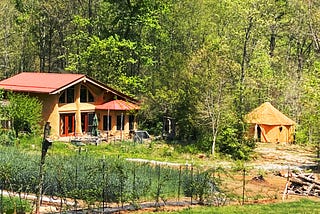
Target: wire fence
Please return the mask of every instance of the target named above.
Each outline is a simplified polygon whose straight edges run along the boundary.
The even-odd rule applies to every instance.
[[[151,206],[156,209],[164,205],[186,205],[199,204],[221,206],[236,201],[243,204],[251,198],[258,197],[248,190],[247,184],[251,179],[246,176],[250,173],[250,169],[243,168],[236,170],[236,173],[231,175],[230,172],[220,167],[208,168],[192,165],[175,165],[177,166],[143,163],[134,163],[121,158],[96,157],[88,152],[79,151],[70,156],[56,155],[49,155],[46,161],[42,195],[41,200],[42,204],[54,206],[57,210],[52,210],[48,212],[67,213],[81,212],[85,210],[98,213],[108,213],[126,209],[136,209]],[[37,182],[39,170],[39,159],[32,155],[25,154],[9,148],[5,148],[0,151],[0,207],[2,207],[2,197],[7,196],[11,197],[15,195],[21,198],[34,200],[34,196],[38,189]],[[259,197],[270,197],[270,195],[265,195],[259,190]],[[4,213],[1,208],[0,213]]]

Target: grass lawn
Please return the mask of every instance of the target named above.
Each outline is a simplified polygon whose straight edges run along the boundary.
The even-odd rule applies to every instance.
[[[81,153],[83,154],[88,153],[86,154],[92,155],[98,158],[102,158],[103,156],[108,157],[135,158],[151,160],[171,162],[179,163],[183,164],[187,163],[191,164],[191,163],[200,165],[205,163],[207,165],[216,163],[217,159],[214,160],[207,155],[205,159],[203,156],[199,159],[198,154],[201,152],[193,151],[191,146],[182,146],[178,144],[167,144],[161,141],[152,142],[144,143],[142,144],[124,141],[122,142],[118,141],[116,142],[112,142],[106,143],[104,142],[97,146],[95,145],[89,145],[81,146]],[[48,151],[48,155],[53,155],[57,154],[66,155],[71,155],[75,154],[79,151],[79,147],[74,145],[69,142],[63,142],[55,141]],[[40,153],[41,149],[41,139],[35,140],[31,143],[28,139],[21,142],[18,146],[19,148],[29,153]]]
[[[307,199],[301,199],[300,201],[292,202],[279,203],[269,204],[263,204],[261,205],[257,204],[253,205],[237,206],[212,207],[204,207],[188,208],[181,211],[171,212],[169,213],[183,214],[195,214],[199,213],[204,214],[208,213],[221,214],[252,214],[250,213],[257,214],[315,214],[320,213],[320,202]],[[167,213],[169,212],[156,212],[159,213]]]

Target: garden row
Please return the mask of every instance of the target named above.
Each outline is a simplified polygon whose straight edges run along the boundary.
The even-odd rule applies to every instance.
[[[218,191],[218,187],[219,181],[210,170],[203,171],[190,166],[179,167],[174,169],[164,166],[151,166],[147,164],[140,164],[128,162],[121,158],[116,158],[94,157],[86,152],[75,152],[72,156],[50,155],[46,159],[43,189],[43,195],[65,199],[71,199],[84,201],[88,205],[99,203],[116,203],[120,205],[127,203],[136,204],[141,201],[150,200],[157,202],[165,201],[171,198],[189,197],[203,202],[208,202],[209,196]],[[20,152],[12,147],[1,147],[0,152],[0,188],[12,192],[36,194],[38,188],[39,166],[40,159],[39,155],[32,155]]]

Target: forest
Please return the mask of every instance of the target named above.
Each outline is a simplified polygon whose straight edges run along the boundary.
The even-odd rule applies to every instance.
[[[141,127],[156,135],[162,132],[163,117],[175,118],[176,130],[175,139],[188,144],[195,144],[200,151],[218,151],[232,154],[237,158],[244,157],[251,144],[244,137],[245,124],[243,117],[251,110],[264,102],[268,101],[296,122],[296,143],[319,143],[319,122],[320,81],[319,77],[320,61],[320,2],[313,0],[76,0],[0,0],[0,78],[3,79],[24,71],[81,73],[87,75],[136,98],[142,102],[142,108],[139,117]]]

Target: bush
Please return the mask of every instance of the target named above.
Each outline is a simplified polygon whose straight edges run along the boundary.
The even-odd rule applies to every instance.
[[[0,130],[0,143],[1,145],[10,146],[14,145],[15,139],[15,135],[13,131],[11,130]]]
[[[199,203],[204,203],[206,198],[207,200],[211,194],[215,191],[219,191],[214,177],[212,177],[213,172],[210,170],[206,170],[208,171],[201,172],[197,171],[197,172],[193,174],[193,171],[189,171],[191,172],[185,175],[183,186],[185,188],[183,188],[185,196],[195,198],[201,202]]]
[[[26,200],[22,199],[18,197],[3,197],[0,206],[2,206],[2,213],[11,214],[16,213],[20,214],[27,213],[32,211],[32,207],[30,202]]]
[[[239,130],[234,128],[228,127],[225,128],[225,129],[221,131],[221,135],[219,136],[217,145],[219,152],[228,155],[232,158],[236,160],[246,160],[250,159],[250,155],[255,147],[256,145],[254,141],[249,139],[244,139],[241,134]]]

